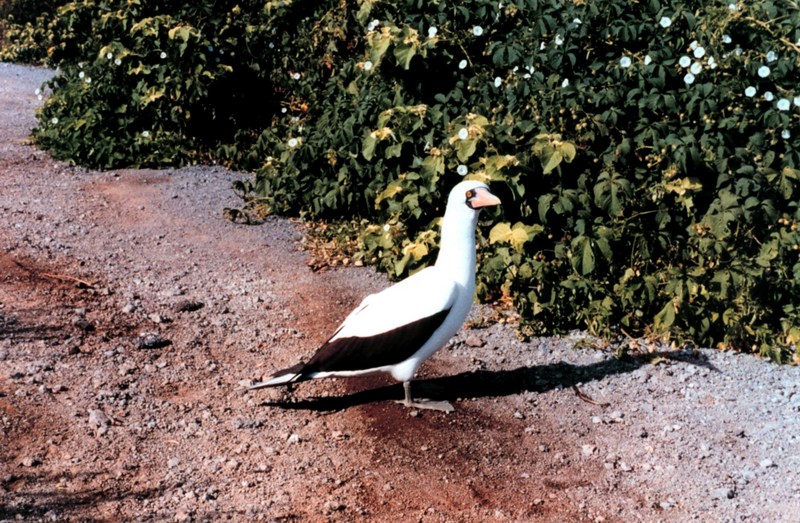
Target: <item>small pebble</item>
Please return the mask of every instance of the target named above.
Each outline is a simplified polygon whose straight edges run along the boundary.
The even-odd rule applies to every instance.
[[[722,487],[711,492],[711,499],[721,500],[732,499],[736,496],[736,492],[732,489],[726,487]]]
[[[471,347],[482,347],[486,344],[481,338],[474,334],[470,334],[465,340],[465,344]]]

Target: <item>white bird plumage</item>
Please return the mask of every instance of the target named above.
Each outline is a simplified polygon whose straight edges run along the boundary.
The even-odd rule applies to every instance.
[[[253,385],[251,389],[275,386],[333,376],[346,377],[378,372],[388,372],[397,380],[403,382],[405,391],[404,405],[450,411],[453,407],[448,402],[413,401],[410,392],[410,381],[422,363],[449,341],[463,324],[473,303],[476,263],[475,232],[480,208],[499,204],[500,200],[492,194],[484,183],[476,181],[462,181],[451,190],[442,222],[440,250],[435,264],[382,291],[368,296],[350,314],[310,360],[277,372],[268,381]]]

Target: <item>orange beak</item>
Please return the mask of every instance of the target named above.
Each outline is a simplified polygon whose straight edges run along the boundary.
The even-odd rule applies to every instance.
[[[501,203],[500,199],[483,187],[475,188],[476,196],[470,200],[471,206],[474,209],[490,206],[500,205]]]

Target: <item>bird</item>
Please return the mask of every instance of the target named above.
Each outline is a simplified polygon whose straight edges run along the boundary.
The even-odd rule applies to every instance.
[[[449,193],[441,228],[440,248],[434,264],[379,292],[367,296],[346,318],[309,360],[275,372],[267,381],[253,384],[249,390],[299,383],[307,380],[331,377],[349,377],[384,372],[403,383],[405,399],[399,402],[407,407],[452,412],[455,408],[448,402],[412,398],[410,383],[422,363],[445,345],[463,325],[473,304],[476,272],[476,229],[480,211],[486,207],[500,205],[500,199],[491,192],[485,183],[473,179],[457,183]]]

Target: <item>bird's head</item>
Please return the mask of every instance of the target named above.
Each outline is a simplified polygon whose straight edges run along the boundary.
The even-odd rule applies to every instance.
[[[489,191],[488,187],[485,183],[474,180],[467,180],[459,183],[451,190],[448,201],[448,208],[463,205],[474,211],[478,211],[484,207],[498,205],[501,203],[500,199]]]

